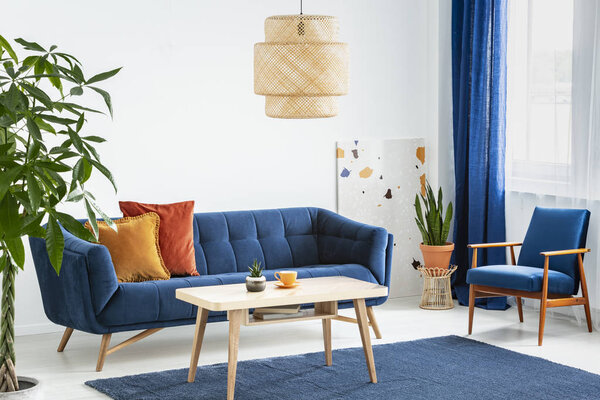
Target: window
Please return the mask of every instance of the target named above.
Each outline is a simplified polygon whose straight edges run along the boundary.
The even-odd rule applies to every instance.
[[[507,118],[506,123],[507,145],[506,161],[507,167],[507,188],[511,190],[560,195],[567,192],[573,160],[572,113],[573,19],[574,0],[509,0],[508,11],[507,68]]]

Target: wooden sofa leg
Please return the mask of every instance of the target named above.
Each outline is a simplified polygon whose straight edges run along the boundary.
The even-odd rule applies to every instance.
[[[375,335],[377,339],[381,339],[382,337],[381,333],[376,320],[374,312],[373,307],[367,307],[367,313],[368,319]]]
[[[73,332],[73,328],[67,327],[64,332],[56,352],[63,352]]]
[[[522,298],[520,297],[516,297],[517,306],[518,310],[519,319],[521,323],[524,321],[523,317],[522,302]]]
[[[110,332],[109,334],[103,334],[100,349],[97,363],[96,370],[98,372],[102,371],[103,367],[104,361],[106,357],[110,342],[111,336]]]

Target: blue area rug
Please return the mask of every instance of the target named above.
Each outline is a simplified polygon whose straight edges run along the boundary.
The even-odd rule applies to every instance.
[[[555,399],[600,399],[600,376],[538,358],[521,354],[479,342],[455,336],[442,337],[374,346],[374,354],[379,384],[370,384],[362,348],[333,350],[333,367],[324,367],[324,353],[318,353],[238,362],[236,392],[236,399],[299,399],[322,400],[341,399],[461,399],[538,400]],[[117,400],[152,399],[226,399],[227,364],[198,367],[195,383],[187,384],[187,369],[182,369],[90,381],[85,383]]]

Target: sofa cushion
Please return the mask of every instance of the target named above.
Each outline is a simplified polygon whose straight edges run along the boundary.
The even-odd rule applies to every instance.
[[[243,283],[248,275],[245,271],[204,276],[176,277],[166,281],[154,281],[134,283],[120,283],[118,289],[102,312],[97,317],[99,322],[107,326],[115,326],[129,324],[194,318],[195,307],[190,304],[175,298],[175,290],[181,288]],[[366,267],[357,264],[323,265],[316,264],[301,268],[294,268],[298,273],[298,279],[315,277],[338,276],[346,276],[370,282],[377,283],[371,272]],[[264,274],[269,281],[275,280],[273,274],[278,270],[265,270]]]
[[[159,236],[159,245],[164,262],[171,275],[183,276],[188,275],[198,275],[195,264],[195,257],[193,241],[193,221],[194,201],[186,201],[177,203],[165,204],[147,204],[130,201],[120,201],[119,206],[125,217],[132,217],[150,212],[154,212],[159,215],[160,219]]]
[[[99,243],[105,246],[110,253],[116,276],[119,282],[138,282],[162,279],[166,280],[170,278],[170,274],[164,263],[159,246],[159,216],[154,211],[133,217],[124,217],[113,221],[118,226],[118,231],[113,230],[105,221],[97,221],[99,233]],[[92,231],[92,227],[88,220],[85,224],[86,228]]]
[[[317,208],[291,208],[290,209],[222,212],[216,213],[202,213],[194,215],[194,244],[197,270],[202,275],[213,275],[226,273],[247,272],[254,259],[259,260],[266,269],[296,268],[320,263],[317,245]]]
[[[484,266],[471,269],[467,272],[467,283],[472,284],[489,286],[533,292],[538,292],[542,290],[543,272],[542,268],[524,266],[502,265],[493,265],[489,266]],[[552,270],[548,270],[548,293],[571,294],[573,291],[574,282],[573,278],[566,274]]]

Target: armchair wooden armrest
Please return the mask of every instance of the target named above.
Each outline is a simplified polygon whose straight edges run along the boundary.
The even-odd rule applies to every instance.
[[[503,247],[507,247],[520,246],[523,244],[520,242],[496,242],[498,243],[493,243],[473,244],[469,244],[468,247],[471,248],[477,249],[478,248],[488,248]]]
[[[579,249],[560,250],[556,251],[546,251],[539,253],[542,255],[546,257],[555,256],[565,255],[578,254],[586,253],[592,251],[588,248],[581,248]]]
[[[497,242],[495,243],[471,244],[468,245],[469,248],[473,248],[472,264],[471,268],[477,268],[477,249],[482,248],[482,249],[486,248],[490,248],[509,247],[510,249],[512,266],[516,264],[514,252],[514,246],[521,246],[523,242]]]

